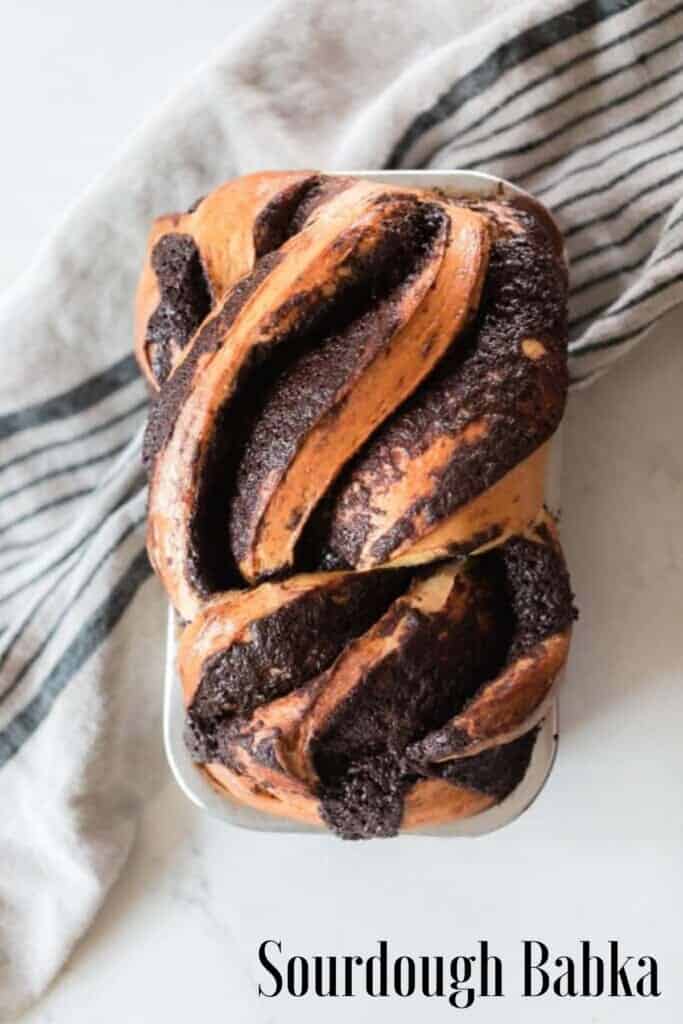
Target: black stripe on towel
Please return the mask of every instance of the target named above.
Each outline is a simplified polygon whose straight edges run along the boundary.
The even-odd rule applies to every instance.
[[[0,733],[0,768],[16,754],[48,715],[56,699],[89,658],[95,653],[119,622],[140,588],[150,576],[152,572],[145,550],[137,553],[117,584],[87,620],[65,650],[36,695]]]
[[[93,427],[64,439],[39,446],[14,457],[0,466],[0,473],[31,458],[90,438],[109,429],[126,420],[133,417],[147,407],[149,399],[145,398],[137,402],[130,408]]]
[[[106,520],[117,511],[119,507],[132,498],[140,489],[140,482],[136,480],[124,493],[112,508],[107,509],[101,519],[97,522],[84,534],[79,536],[72,546],[47,565],[41,566],[39,572],[35,575],[17,585],[15,588],[0,596],[0,605],[13,598],[18,594],[28,589],[46,577],[53,570],[64,564],[80,548],[86,551],[85,544],[101,527]],[[10,568],[16,567],[16,563],[11,567],[4,567],[2,572],[7,573]],[[68,569],[71,569],[78,562],[77,558]]]
[[[82,488],[49,501],[18,517],[4,524],[0,529],[0,534],[7,532],[11,528],[29,520],[42,513],[50,509],[57,507],[91,492],[92,488]]]
[[[463,145],[469,148],[487,141],[500,135],[502,131],[507,131],[519,127],[541,115],[560,106],[578,95],[606,82],[656,56],[663,51],[679,44],[678,38],[668,38],[658,46],[644,54],[639,54],[628,63],[620,65],[579,84],[558,96],[525,113],[516,119],[473,138],[463,140]],[[655,23],[660,22],[663,18],[672,16],[683,9],[683,5],[680,5],[649,23],[644,23],[622,37],[610,41],[609,46],[613,46],[642,34]],[[551,75],[544,76],[545,80],[557,79],[564,69],[559,65]],[[583,59],[600,52],[608,47],[607,46],[582,54]],[[487,111],[487,118],[491,116],[493,111]]]
[[[71,416],[93,406],[108,396],[126,386],[140,375],[133,355],[127,355],[103,371],[88,378],[70,389],[48,399],[7,414],[0,416],[0,440],[4,440],[17,433],[26,429]]]
[[[587,344],[581,348],[576,350],[571,353],[574,358],[580,357],[614,347],[618,347],[626,344],[647,331],[658,323],[664,314],[663,312],[651,321],[630,330],[620,335]],[[593,370],[584,376],[573,377],[573,382],[578,383],[590,379],[597,371]]]
[[[59,628],[67,615],[111,556],[135,530],[144,524],[144,517],[126,523],[124,529],[103,553],[96,564],[81,583],[76,592],[71,595],[70,600],[55,620],[50,630],[41,639],[39,646],[23,663],[11,683],[0,694],[0,703],[4,702],[16,688],[25,676],[31,666],[35,663]],[[0,658],[0,671],[3,669],[12,651],[42,608],[66,577],[75,572],[88,550],[86,543],[77,559],[63,571],[35,604],[27,616],[23,619],[7,642]],[[101,529],[103,523],[98,523],[97,530]]]
[[[558,203],[553,205],[554,214],[574,203],[590,197],[610,191],[613,187],[628,178],[643,167],[647,167],[683,151],[683,144],[672,149],[668,148],[656,154],[650,154],[640,161],[625,169],[609,181],[570,196]],[[640,148],[646,143],[642,140],[635,148]]]
[[[611,273],[595,279],[595,281],[589,280],[579,291],[585,291],[588,287],[614,277],[643,268],[653,254],[649,252],[635,263],[618,267]],[[578,326],[595,319],[609,310],[612,302],[607,302],[571,320],[570,327],[575,331]],[[670,250],[661,254],[648,265],[652,267],[677,254],[683,250],[683,245],[678,245]],[[638,295],[628,304],[613,308],[606,316],[612,316],[639,303],[643,295]],[[664,286],[675,281],[675,277],[659,283]],[[648,294],[652,294],[663,289],[657,284],[655,291]]]
[[[391,151],[385,164],[386,169],[400,168],[409,152],[424,134],[454,114],[465,102],[482,93],[497,81],[501,75],[556,44],[582,32],[596,24],[635,5],[640,0],[584,0],[586,1],[543,22],[534,25],[497,47],[478,65],[455,82],[432,106],[415,117]]]
[[[627,142],[616,148],[611,148],[608,153],[602,154],[597,158],[580,165],[574,166],[568,171],[552,181],[534,190],[535,198],[540,198],[556,187],[563,185],[572,178],[587,171],[600,167],[609,160],[625,152],[631,151],[634,147],[648,144],[680,127],[683,123],[683,117],[675,122],[657,130],[651,135]],[[640,116],[636,123],[641,123],[665,109],[670,109],[672,103],[683,96],[682,92],[673,101],[668,99],[663,103],[647,112],[646,116]],[[630,121],[619,127],[624,130],[635,122]],[[584,149],[583,144],[578,150]]]
[[[486,155],[468,163],[459,163],[459,167],[464,170],[480,167],[482,163],[490,164],[495,161],[505,158],[520,156],[538,149],[565,134],[582,123],[622,105],[677,76],[683,69],[682,63],[654,78],[650,77],[641,85],[583,113],[574,116],[542,137]],[[544,162],[524,171],[516,180],[525,180],[547,164]],[[643,54],[634,61],[632,66],[638,65],[647,59],[648,54]],[[550,162],[555,163],[566,154],[560,154],[552,158]],[[679,45],[677,40],[666,45]]]
[[[24,483],[20,486],[6,491],[0,494],[0,505],[10,498],[14,498],[31,488],[61,475],[82,470],[97,465],[102,462],[113,458],[122,452],[130,442],[130,437],[124,441],[105,451],[81,461],[55,468]]]
[[[628,121],[622,122],[616,122],[613,128],[600,134],[584,139],[570,150],[573,155],[591,146],[600,144],[636,125],[643,123],[663,110],[670,108],[672,104],[682,97],[680,92],[672,96],[666,97],[658,104]],[[518,184],[529,179],[541,171],[559,164],[567,155],[567,151],[544,159],[514,177]],[[677,68],[665,74],[664,78],[669,79],[678,76],[683,68]],[[661,84],[661,79],[650,81],[648,87]],[[558,183],[557,178],[549,187]],[[534,193],[538,194],[535,186]]]
[[[617,247],[621,248],[629,244],[640,234],[645,231],[667,215],[669,210],[665,208],[654,212],[639,222],[622,237],[613,239],[578,254],[572,254],[571,259],[572,268],[575,268],[577,264],[601,254],[605,251]]]
[[[564,236],[565,240],[588,228],[600,223],[604,223],[612,220],[620,215],[642,197],[676,181],[683,175],[683,166],[680,169],[648,185],[635,195],[629,197],[618,206],[612,208],[606,213],[597,215],[586,221],[578,223],[564,230]],[[659,211],[660,215],[669,211]]]

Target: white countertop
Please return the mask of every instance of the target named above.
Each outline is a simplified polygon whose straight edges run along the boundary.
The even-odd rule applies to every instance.
[[[682,892],[683,554],[681,503],[683,492],[683,348],[679,315],[590,390],[573,395],[566,420],[563,537],[581,610],[567,684],[561,696],[561,749],[552,779],[528,814],[502,832],[480,840],[402,839],[384,843],[344,844],[326,838],[256,834],[237,831],[199,815],[169,780],[144,814],[133,856],[97,922],[45,1000],[22,1020],[27,1024],[178,1024],[193,1021],[343,1021],[447,1019],[446,1000],[255,1000],[258,942],[280,938],[286,953],[372,954],[379,938],[388,938],[394,953],[469,953],[483,937],[506,962],[506,999],[478,1001],[471,1013],[476,1021],[679,1022]],[[5,98],[3,181],[3,239],[0,286],[6,286],[31,258],[42,236],[89,180],[105,169],[128,134],[211,49],[267,3],[196,0],[190,5],[122,0],[108,6],[77,0],[35,0],[14,7],[5,27],[6,52],[0,67],[0,88]],[[517,978],[521,939],[545,940],[556,955],[576,952],[578,939],[590,938],[598,948],[617,938],[624,953],[658,956],[665,993],[659,1000],[519,1000]],[[244,969],[235,953],[236,943],[251,956]]]

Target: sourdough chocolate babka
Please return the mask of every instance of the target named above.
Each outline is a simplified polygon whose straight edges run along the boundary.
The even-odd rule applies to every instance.
[[[342,176],[278,171],[235,179],[196,203],[187,213],[161,217],[153,226],[136,301],[136,356],[154,394],[143,449],[150,482],[147,550],[183,625],[178,662],[187,713],[187,743],[199,767],[225,796],[273,814],[326,827],[347,838],[386,836],[473,815],[506,798],[524,777],[555,680],[567,657],[575,606],[555,524],[543,503],[548,444],[562,417],[567,387],[566,269],[558,231],[544,209],[520,197],[476,199]]]

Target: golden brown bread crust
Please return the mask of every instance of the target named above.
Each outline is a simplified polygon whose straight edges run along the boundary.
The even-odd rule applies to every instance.
[[[474,816],[496,804],[496,798],[461,785],[454,784],[438,779],[424,779],[415,783],[405,794],[402,820],[400,825],[401,831],[410,832]],[[203,769],[207,778],[218,792],[266,814],[324,828],[325,822],[321,815],[318,801],[311,795],[303,792],[289,793],[282,797],[259,787],[247,777],[220,764],[206,764]]]
[[[188,213],[160,218],[153,226],[136,302],[136,355],[151,386],[161,389],[151,413],[144,449],[150,480],[148,547],[150,558],[185,626],[178,655],[191,748],[213,786],[255,809],[330,828],[351,839],[387,835],[476,814],[504,798],[524,775],[552,688],[567,656],[574,605],[553,521],[542,509],[549,438],[561,418],[566,389],[566,276],[556,230],[522,203],[494,200],[458,202],[442,194],[308,172],[272,173],[235,180],[215,191]]]
[[[510,537],[523,532],[537,517],[543,504],[549,449],[547,442],[510,470],[494,484],[429,529],[421,530],[418,523],[394,549],[388,562],[395,567],[420,565],[455,555],[476,555],[502,543]],[[370,531],[357,569],[371,569],[376,561],[371,555],[372,535]],[[429,483],[429,469],[422,465],[419,477]]]
[[[202,576],[203,565],[192,565],[193,552],[203,540],[193,535],[198,505],[216,503],[209,494],[212,452],[220,445],[220,464],[228,462],[229,427],[220,432],[250,373],[281,344],[295,345],[300,332],[310,331],[310,321],[336,299],[343,307],[346,289],[372,272],[374,252],[386,242],[386,225],[401,206],[415,208],[414,194],[358,181],[329,200],[319,211],[312,226],[291,237],[277,252],[277,259],[235,313],[231,306],[233,292],[205,323],[185,350],[151,417],[167,414],[167,395],[185,372],[182,400],[174,410],[171,428],[150,460],[149,555],[176,608],[185,619],[192,618],[213,588]],[[302,437],[298,438],[282,469],[269,472],[255,496],[256,506],[240,531],[244,547],[235,554],[243,578],[249,582],[291,568],[295,546],[309,514],[346,461],[381,421],[414,390],[463,330],[477,307],[487,262],[488,236],[485,222],[476,214],[432,200],[420,204],[429,219],[438,208],[439,222],[419,270],[404,281],[392,304],[390,327],[377,348],[355,365]]]
[[[434,205],[433,214],[443,214],[425,259],[419,263],[390,305],[379,338],[338,387],[332,400],[298,442],[298,447],[278,473],[271,472],[263,482],[256,505],[241,526],[239,571],[250,582],[292,566],[295,544],[311,512],[343,466],[384,419],[419,385],[467,325],[477,306],[487,264],[488,238],[485,223],[474,214]],[[388,224],[393,204],[399,217],[405,219],[406,198],[400,195],[395,203],[377,204],[374,212],[381,212],[380,224]]]
[[[510,750],[539,723],[568,652],[572,600],[565,577],[554,618],[529,634],[524,610],[547,598],[543,588],[557,590],[564,568],[552,520],[546,515],[511,544],[526,544],[521,571],[509,572],[502,584],[492,563],[482,571],[479,560],[446,563],[417,575],[370,628],[354,638],[341,637],[338,654],[329,650],[318,674],[290,679],[282,696],[243,707],[212,723],[207,716],[202,728],[215,728],[219,737],[212,754],[204,754],[205,766],[214,783],[252,806],[317,825],[338,813],[339,795],[325,777],[330,748],[338,759],[341,721],[341,749],[356,759],[385,757],[381,750],[405,749],[405,759],[392,766],[401,789],[400,828],[416,828],[479,812],[501,798],[485,772],[471,772],[475,760],[493,749]],[[311,620],[311,609],[323,591],[339,603],[349,599],[346,582],[360,579],[357,573],[320,573],[226,595],[206,607],[182,635],[179,662],[186,705],[193,715],[199,691],[219,687],[228,668],[226,656],[238,654],[243,689],[264,684],[253,670],[261,658],[265,669],[274,664],[268,657],[268,627],[277,635],[277,615],[299,601],[303,618]],[[366,823],[358,835],[382,834],[375,807],[363,805]],[[460,706],[459,714],[432,730],[429,721],[444,722],[444,707]],[[393,704],[386,722],[377,708]],[[458,779],[458,763],[465,762],[465,782]],[[226,689],[222,690],[222,708],[231,707]],[[335,611],[329,606],[327,624],[333,629]],[[299,663],[295,646],[287,653],[297,667]],[[324,631],[327,620],[317,618],[315,629]],[[342,834],[355,835],[344,818]],[[275,669],[280,679],[287,667],[280,663]],[[511,621],[503,601],[516,610]],[[537,555],[552,559],[541,566]],[[500,640],[509,627],[513,634]]]
[[[524,528],[536,515],[543,497],[532,481],[541,479],[538,452],[560,423],[566,389],[566,273],[541,226],[523,210],[509,209],[507,219],[500,217],[500,202],[494,203],[493,240],[483,300],[476,323],[464,345],[452,348],[433,376],[377,432],[342,475],[332,496],[322,541],[332,559],[360,569],[386,563],[428,561],[435,557],[469,553]]]
[[[229,592],[207,603],[180,636],[179,665],[184,695],[188,706],[194,702],[208,661],[226,650],[248,652],[249,656],[229,666],[231,675],[245,694],[250,688],[258,692],[260,704],[285,688],[291,690],[328,666],[350,640],[364,632],[405,588],[409,577],[404,573],[376,571],[372,573],[333,572],[296,575],[280,582],[265,583],[252,589]],[[244,713],[246,704],[234,687],[228,687],[226,682],[218,696],[218,706],[210,709],[224,714],[230,707],[237,713]],[[227,673],[228,665],[218,670]]]
[[[500,744],[511,742],[534,727],[544,716],[554,684],[567,661],[572,630],[569,624],[565,628],[556,630],[540,638],[507,664],[495,678],[488,680],[458,714],[409,750],[411,759],[441,764],[473,756]],[[536,543],[561,552],[555,522],[547,512],[524,533]]]
[[[307,183],[317,181],[319,176],[307,171],[295,172],[260,172],[235,179],[224,184],[202,199],[189,212],[160,216],[153,224],[148,238],[146,255],[136,294],[134,324],[135,353],[139,365],[151,388],[156,391],[162,381],[154,369],[154,342],[149,333],[150,320],[158,309],[161,297],[158,276],[153,267],[153,255],[161,238],[171,235],[181,236],[191,241],[199,256],[210,296],[211,308],[215,307],[229,288],[253,268],[260,250],[266,247],[259,219],[274,198],[281,195],[289,196]],[[186,344],[180,345],[177,338],[169,339],[169,360],[171,368],[176,365]]]

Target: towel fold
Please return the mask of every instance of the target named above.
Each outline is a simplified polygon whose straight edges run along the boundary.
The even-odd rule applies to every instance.
[[[574,382],[592,382],[683,299],[683,68],[680,49],[683,5],[663,0],[455,4],[450,0],[408,0],[395,9],[381,0],[286,0],[199,71],[137,136],[108,175],[86,194],[43,248],[34,266],[0,304],[4,360],[0,386],[0,781],[0,1015],[16,1012],[43,991],[93,917],[128,855],[141,805],[163,773],[159,737],[165,601],[144,554],[145,491],[138,450],[147,397],[131,354],[131,305],[149,221],[159,212],[183,208],[227,177],[265,167],[481,169],[505,177],[533,192],[553,210],[566,236],[571,265],[571,368]]]

